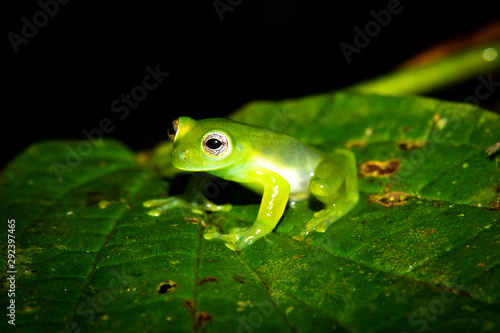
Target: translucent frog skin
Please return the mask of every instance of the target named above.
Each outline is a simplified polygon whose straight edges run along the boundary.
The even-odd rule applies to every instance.
[[[241,183],[245,187],[262,194],[262,201],[256,220],[253,225],[247,228],[232,228],[229,234],[223,234],[213,230],[207,230],[203,236],[207,239],[222,239],[231,250],[239,251],[268,234],[275,228],[283,214],[287,203],[308,199],[312,195],[324,204],[324,209],[315,213],[313,217],[295,238],[302,241],[310,231],[324,232],[330,225],[353,209],[359,199],[355,158],[351,151],[339,149],[332,154],[326,154],[303,143],[299,140],[288,135],[222,118],[195,120],[188,117],[181,117],[173,121],[169,129],[169,137],[173,141],[172,162],[174,167],[182,170],[194,172],[203,171],[224,179]],[[195,206],[187,202],[189,194],[165,199],[151,200],[144,202],[144,206],[154,208],[147,213],[157,217],[165,210],[182,205]],[[201,204],[196,204],[196,209],[212,211],[226,211],[231,209],[230,205],[217,206],[207,199]]]

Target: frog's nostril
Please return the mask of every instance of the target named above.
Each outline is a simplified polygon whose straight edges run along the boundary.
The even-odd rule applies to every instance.
[[[187,158],[189,150],[185,150],[187,151],[180,152],[180,158],[184,159],[185,161]]]

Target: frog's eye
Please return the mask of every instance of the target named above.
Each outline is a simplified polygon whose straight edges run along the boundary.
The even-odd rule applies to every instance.
[[[212,157],[222,157],[228,154],[230,150],[230,145],[228,137],[224,133],[218,132],[210,132],[205,135],[202,141],[202,145],[204,152],[208,155]]]
[[[170,140],[175,141],[176,136],[178,129],[179,126],[177,125],[179,124],[178,119],[175,119],[175,120],[171,122],[168,128],[168,135]]]

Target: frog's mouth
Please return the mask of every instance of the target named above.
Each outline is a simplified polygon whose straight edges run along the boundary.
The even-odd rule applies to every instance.
[[[175,168],[183,171],[194,172],[207,172],[219,170],[224,168],[226,166],[214,167],[189,167],[172,163],[172,164]]]
[[[192,172],[207,172],[221,169],[228,166],[224,164],[214,165],[213,161],[203,161],[200,159],[194,159],[184,156],[181,158],[172,158],[172,165],[176,168],[180,170]]]

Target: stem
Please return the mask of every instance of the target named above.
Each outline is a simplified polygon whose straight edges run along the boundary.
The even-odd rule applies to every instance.
[[[365,81],[346,88],[345,90],[353,90],[361,93],[387,95],[422,94],[431,91],[474,77],[480,74],[493,72],[500,68],[500,42],[492,42],[480,46],[462,51],[440,60],[427,64],[407,68],[403,68],[377,78]],[[488,62],[486,50],[490,49],[489,57],[492,58]]]

